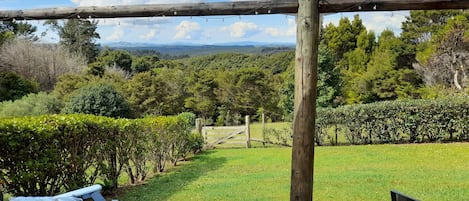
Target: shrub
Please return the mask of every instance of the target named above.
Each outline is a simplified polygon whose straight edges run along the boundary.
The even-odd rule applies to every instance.
[[[132,182],[145,180],[148,170],[148,163],[154,162],[159,171],[163,171],[167,160],[174,160],[175,157],[184,155],[199,148],[190,142],[200,139],[189,134],[191,126],[182,118],[175,116],[148,118],[134,120],[72,114],[74,115],[49,115],[33,117],[11,118],[5,118],[0,121],[0,144],[4,145],[0,151],[0,180],[4,182],[4,186],[7,192],[17,196],[26,195],[52,195],[64,190],[71,190],[94,183],[100,177],[109,188],[116,188],[118,179],[122,171],[127,171]],[[186,145],[191,148],[180,147]]]
[[[334,109],[319,109],[317,115],[317,143],[321,142],[325,132],[331,128],[342,130],[349,143],[353,144],[376,143],[428,142],[451,141],[464,141],[469,139],[468,125],[469,117],[469,99],[466,97],[451,97],[432,100],[388,101],[369,104],[350,105],[341,107]]]
[[[47,114],[57,114],[61,111],[62,104],[55,96],[42,92],[36,94],[30,94],[26,96],[21,99],[13,101],[7,101],[0,103],[0,118],[5,117],[9,117],[32,116],[37,116]]]
[[[128,105],[124,98],[119,94],[113,86],[107,84],[99,83],[94,85],[86,86],[77,90],[76,94],[72,96],[63,109],[64,113],[79,113],[92,114],[100,116],[115,117],[130,117],[130,110]]]
[[[25,95],[38,92],[38,84],[32,81],[25,79],[14,73],[10,72],[0,72],[0,102],[5,101],[12,100],[16,100],[21,98]]]

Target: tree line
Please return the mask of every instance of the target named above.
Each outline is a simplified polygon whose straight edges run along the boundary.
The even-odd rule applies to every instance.
[[[99,104],[119,102],[119,107],[128,108],[119,114],[124,117],[136,118],[151,115],[169,115],[189,111],[205,119],[207,124],[228,125],[240,123],[245,115],[267,114],[273,121],[292,120],[294,85],[294,52],[288,51],[268,55],[254,54],[227,53],[169,60],[163,59],[156,54],[135,54],[124,50],[101,48],[95,42],[100,36],[96,33],[97,22],[83,19],[74,19],[59,23],[55,21],[45,22],[61,36],[59,44],[38,44],[34,26],[21,22],[3,24],[0,28],[0,40],[2,44],[0,66],[3,73],[0,90],[2,101],[11,101],[0,105],[0,116],[5,107],[15,107],[12,101],[32,92],[46,91],[57,100],[60,112],[71,113],[89,111],[90,105],[95,104],[97,108],[103,107],[98,104],[99,94],[117,94],[113,100],[101,101]],[[402,24],[402,33],[398,36],[391,30],[385,30],[379,34],[365,28],[358,14],[351,19],[342,18],[337,25],[329,24],[322,27],[320,37],[318,76],[318,107],[329,108],[352,104],[405,99],[422,99],[446,96],[457,93],[466,93],[468,84],[469,44],[469,12],[458,10],[439,11],[411,11]],[[30,87],[24,92],[7,86],[13,86],[20,82]],[[13,55],[18,55],[22,59],[13,59]],[[11,110],[6,116],[15,116]],[[69,109],[70,104],[78,108]],[[98,114],[99,109],[93,109]]]

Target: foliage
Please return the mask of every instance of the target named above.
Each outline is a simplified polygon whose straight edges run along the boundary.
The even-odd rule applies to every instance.
[[[33,35],[35,34],[33,33],[37,31],[37,28],[28,23],[20,22],[7,21],[0,24],[0,45],[2,45],[6,42],[13,39],[18,38],[34,41],[38,40],[37,36]]]
[[[58,114],[62,108],[62,104],[55,96],[42,92],[36,94],[29,94],[20,99],[14,101],[10,101],[0,102],[0,118],[7,117],[35,116],[47,114]]]
[[[50,20],[44,23],[51,26],[51,28],[58,32],[60,39],[60,45],[67,47],[69,51],[77,53],[80,55],[84,55],[87,59],[87,62],[90,63],[94,62],[99,52],[98,46],[95,44],[95,40],[100,38],[99,34],[96,32],[97,26],[98,21],[92,21],[84,19],[68,19],[63,24],[59,24],[56,20]]]
[[[170,91],[169,91],[165,81],[160,77],[155,76],[150,72],[145,72],[143,73],[138,73],[133,76],[131,80],[125,85],[124,94],[125,97],[132,109],[138,116],[153,115],[160,115],[165,113],[169,103],[165,100],[169,95]]]
[[[132,56],[129,51],[121,50],[111,50],[107,48],[103,49],[105,50],[102,50],[98,58],[97,59],[98,62],[102,62],[103,63],[108,67],[113,67],[120,68],[125,71],[128,72],[132,72]]]
[[[149,71],[157,66],[157,62],[161,61],[160,60],[156,55],[152,55],[150,56],[144,56],[135,58],[132,62],[132,67],[131,65],[132,71],[132,72],[136,73]]]
[[[1,70],[8,71],[12,71],[24,77],[39,83],[41,90],[48,91],[53,89],[58,77],[64,74],[73,73],[80,73],[86,68],[86,60],[80,55],[71,53],[66,49],[64,47],[53,44],[42,44],[27,40],[21,39],[16,39],[4,44],[0,53],[0,61],[4,66],[0,68]]]
[[[4,101],[13,100],[17,100],[30,93],[34,93],[38,92],[38,87],[37,83],[34,82],[23,78],[14,73],[10,72],[0,72],[0,102]]]
[[[0,151],[0,177],[7,192],[17,196],[26,195],[53,195],[65,190],[71,190],[94,183],[99,177],[112,188],[117,188],[117,180],[122,171],[127,171],[133,182],[144,180],[148,172],[147,163],[167,163],[157,160],[156,150],[174,163],[175,157],[184,155],[201,148],[194,145],[196,140],[190,133],[192,125],[188,125],[188,118],[192,115],[186,114],[179,117],[161,117],[132,120],[124,119],[116,119],[86,115],[56,115],[16,118],[8,118],[0,120],[0,144],[9,145],[3,147]]]
[[[77,90],[76,94],[72,95],[69,100],[65,105],[63,111],[66,113],[77,113],[92,114],[100,116],[115,117],[130,117],[130,112],[129,107],[127,103],[120,93],[119,94],[113,86],[108,84],[98,84],[86,86]]]
[[[469,137],[467,126],[469,111],[469,100],[464,97],[451,97],[431,100],[388,101],[369,104],[351,105],[341,107],[334,109],[319,109],[317,115],[318,139],[317,143],[321,143],[326,135],[327,130],[338,127],[344,132],[349,143],[354,144],[379,143],[399,143],[408,142],[413,143],[451,141],[467,141]]]
[[[59,77],[54,89],[53,92],[54,95],[64,102],[68,102],[70,96],[74,95],[75,91],[83,87],[91,85],[102,84],[108,84],[113,86],[117,90],[121,93],[123,90],[126,79],[126,75],[118,72],[114,72],[107,70],[102,77],[89,75],[71,74],[66,74]]]

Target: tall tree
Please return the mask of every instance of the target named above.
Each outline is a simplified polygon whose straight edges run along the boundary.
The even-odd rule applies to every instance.
[[[0,45],[4,43],[5,41],[13,39],[16,37],[23,39],[31,40],[34,41],[38,40],[38,37],[34,34],[37,30],[37,27],[34,26],[25,22],[14,22],[10,21],[8,22],[4,22],[0,24]]]
[[[68,19],[61,25],[55,20],[50,20],[45,23],[50,25],[53,29],[57,31],[60,38],[60,44],[68,47],[70,51],[79,53],[84,55],[87,59],[89,63],[93,62],[97,56],[99,52],[98,46],[95,42],[95,40],[100,38],[99,34],[96,32],[97,26],[98,21],[93,21],[81,19]]]
[[[424,78],[427,85],[441,85],[454,88],[461,90],[469,85],[469,79],[467,75],[469,71],[469,21],[467,17],[463,15],[458,15],[453,18],[448,20],[447,24],[435,34],[428,49],[434,52],[429,58],[425,65],[415,65]]]
[[[357,47],[358,36],[366,29],[362,23],[361,18],[360,20],[359,15],[355,15],[352,22],[347,18],[341,18],[339,22],[338,26],[336,26],[332,23],[326,26],[324,30],[322,38],[323,38],[322,43],[326,45],[336,61],[340,60],[346,52],[353,50]]]

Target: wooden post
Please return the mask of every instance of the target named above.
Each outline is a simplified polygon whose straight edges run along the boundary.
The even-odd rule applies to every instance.
[[[202,134],[202,120],[201,118],[197,118],[195,124],[196,122],[196,129],[198,134]]]
[[[245,124],[246,132],[245,130],[246,136],[246,148],[250,148],[251,144],[250,146],[250,116],[248,115],[246,115],[245,120]]]
[[[265,115],[266,114],[262,113],[262,131],[263,141],[265,141]]]
[[[203,138],[205,143],[207,143],[207,131],[206,127],[202,127],[202,132]]]
[[[313,197],[314,138],[315,134],[316,102],[317,69],[318,61],[319,25],[318,0],[299,0],[299,8],[297,20],[297,35],[295,63],[295,101],[293,135],[292,162],[290,201],[311,201]]]

